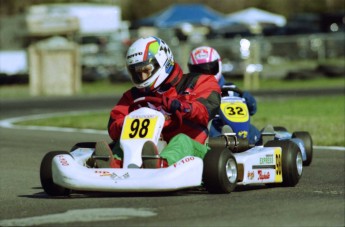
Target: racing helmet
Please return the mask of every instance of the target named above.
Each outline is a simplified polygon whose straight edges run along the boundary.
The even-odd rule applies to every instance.
[[[217,51],[213,48],[208,46],[200,46],[191,51],[190,56],[188,62],[188,67],[190,72],[193,72],[205,74],[214,75],[218,82],[221,77],[221,73],[222,63],[220,56]]]
[[[145,91],[152,91],[156,89],[166,80],[173,69],[174,65],[174,60],[172,52],[169,47],[162,39],[152,36],[144,38],[141,38],[134,42],[129,48],[127,52],[126,59],[126,65],[132,81],[135,86],[140,89],[145,89]]]

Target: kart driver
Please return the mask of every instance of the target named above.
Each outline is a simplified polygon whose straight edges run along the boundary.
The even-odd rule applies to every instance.
[[[220,87],[223,87],[224,85],[228,86],[230,85],[240,91],[233,83],[226,83],[221,71],[222,67],[222,62],[220,56],[217,51],[213,48],[208,46],[201,46],[192,50],[189,57],[188,64],[189,71],[192,73],[199,73],[213,75],[217,80]],[[255,98],[249,92],[245,91],[242,92],[242,96],[246,101],[250,116],[253,116],[257,110],[257,106]],[[212,122],[210,130],[210,137],[219,136],[224,125],[223,121],[219,118],[215,118]],[[249,141],[249,144],[257,144],[260,139],[260,131],[254,126],[251,123],[247,137]],[[240,96],[240,94],[234,91],[234,96]]]
[[[208,131],[207,126],[209,121],[215,117],[219,108],[220,102],[220,88],[215,78],[198,73],[189,73],[188,76],[184,75],[181,68],[175,61],[172,53],[169,47],[162,39],[153,36],[145,38],[141,38],[136,41],[129,47],[126,58],[126,62],[127,68],[134,86],[123,94],[121,98],[111,111],[108,126],[108,132],[115,145],[112,150],[116,159],[122,158],[119,140],[125,116],[129,114],[129,107],[136,98],[148,96],[163,98],[163,105],[156,108],[164,114],[167,120],[166,124],[170,125],[175,123],[168,117],[179,111],[182,116],[183,122],[180,128],[172,130],[162,130],[162,137],[168,144],[159,155],[161,158],[147,161],[143,160],[143,168],[157,168],[170,165],[189,155],[203,158],[207,151],[207,146],[204,144],[208,136]],[[148,141],[143,145],[142,155],[158,155],[156,146],[152,141]],[[118,166],[118,160],[115,162],[107,163],[112,167]],[[131,166],[134,168],[141,168],[137,166]]]

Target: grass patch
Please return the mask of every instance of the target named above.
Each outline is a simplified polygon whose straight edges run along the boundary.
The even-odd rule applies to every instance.
[[[258,112],[253,116],[251,121],[253,125],[260,129],[269,124],[276,126],[285,126],[290,132],[297,131],[308,131],[312,136],[315,145],[334,146],[345,146],[345,114],[345,100],[344,96],[323,96],[315,98],[313,97],[293,98],[289,98],[270,100],[258,100]],[[51,126],[63,127],[86,128],[106,130],[109,116],[109,111],[85,114],[86,115],[56,117],[32,121],[20,122],[19,125],[28,125]]]
[[[287,81],[279,79],[260,79],[260,85],[259,90],[296,89],[324,88],[343,87],[345,86],[345,82],[344,78],[335,78],[331,79],[329,78],[322,77],[309,80],[295,80]],[[133,86],[131,82],[111,83],[107,80],[90,83],[83,83],[81,92],[77,96],[109,95],[120,96],[128,89]],[[11,85],[9,86],[1,86],[0,91],[0,99],[25,99],[30,98],[29,85]],[[237,80],[231,80],[228,78],[225,80],[235,83],[238,87],[243,88],[243,80],[235,79]]]
[[[343,78],[335,78],[329,79],[331,78],[319,77],[321,78],[317,78],[309,80],[292,80],[270,79],[261,79],[259,83],[259,90],[287,90],[294,89],[305,90],[309,89],[326,88],[343,88],[345,85],[345,79]],[[243,88],[243,80],[236,80],[234,81],[233,81],[239,88]]]
[[[308,97],[288,99],[268,100],[258,100],[258,113],[252,117],[252,123],[260,129],[269,124],[276,126],[285,126],[290,132],[297,131],[309,131],[316,145],[335,146],[345,146],[345,100],[344,96],[326,96],[324,97]]]
[[[19,122],[18,121],[17,125],[29,126],[33,125],[38,126],[44,126],[65,127],[69,128],[90,129],[107,130],[107,125],[109,117],[110,111],[106,111],[87,113],[79,115],[69,115],[61,116],[46,118],[35,120],[31,120]]]

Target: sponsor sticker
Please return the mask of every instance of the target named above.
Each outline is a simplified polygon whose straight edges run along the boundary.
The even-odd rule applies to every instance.
[[[275,158],[275,169],[276,171],[275,182],[283,182],[282,173],[282,151],[280,147],[276,148],[275,148],[274,152]]]
[[[249,180],[253,180],[255,175],[254,172],[255,171],[248,171],[247,176],[247,177]]]
[[[60,162],[62,166],[69,166],[69,164],[67,160],[65,159],[63,155],[58,155],[59,161]]]
[[[268,172],[261,171],[263,170],[258,170],[258,180],[263,180],[271,178],[270,177],[270,173],[267,171]]]
[[[111,173],[108,171],[96,170],[95,173],[100,175],[101,176],[111,176]]]
[[[273,154],[268,154],[264,157],[260,157],[260,164],[263,165],[268,164],[272,164],[274,163]]]
[[[111,174],[111,178],[114,180],[122,180],[126,179],[130,177],[129,173],[128,172],[126,173],[121,176],[115,173],[113,173]]]

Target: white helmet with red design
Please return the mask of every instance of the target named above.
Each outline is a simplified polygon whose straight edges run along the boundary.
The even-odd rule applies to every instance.
[[[126,63],[128,71],[131,77],[133,83],[136,87],[141,89],[143,88],[148,91],[157,89],[167,78],[173,69],[174,65],[174,60],[173,55],[170,49],[166,43],[162,39],[152,36],[144,38],[141,38],[136,41],[129,47],[126,58]]]
[[[208,46],[200,46],[191,51],[190,56],[188,62],[188,67],[190,72],[193,72],[205,74],[214,75],[218,82],[221,77],[221,73],[222,63],[220,56],[217,51],[213,48]]]

